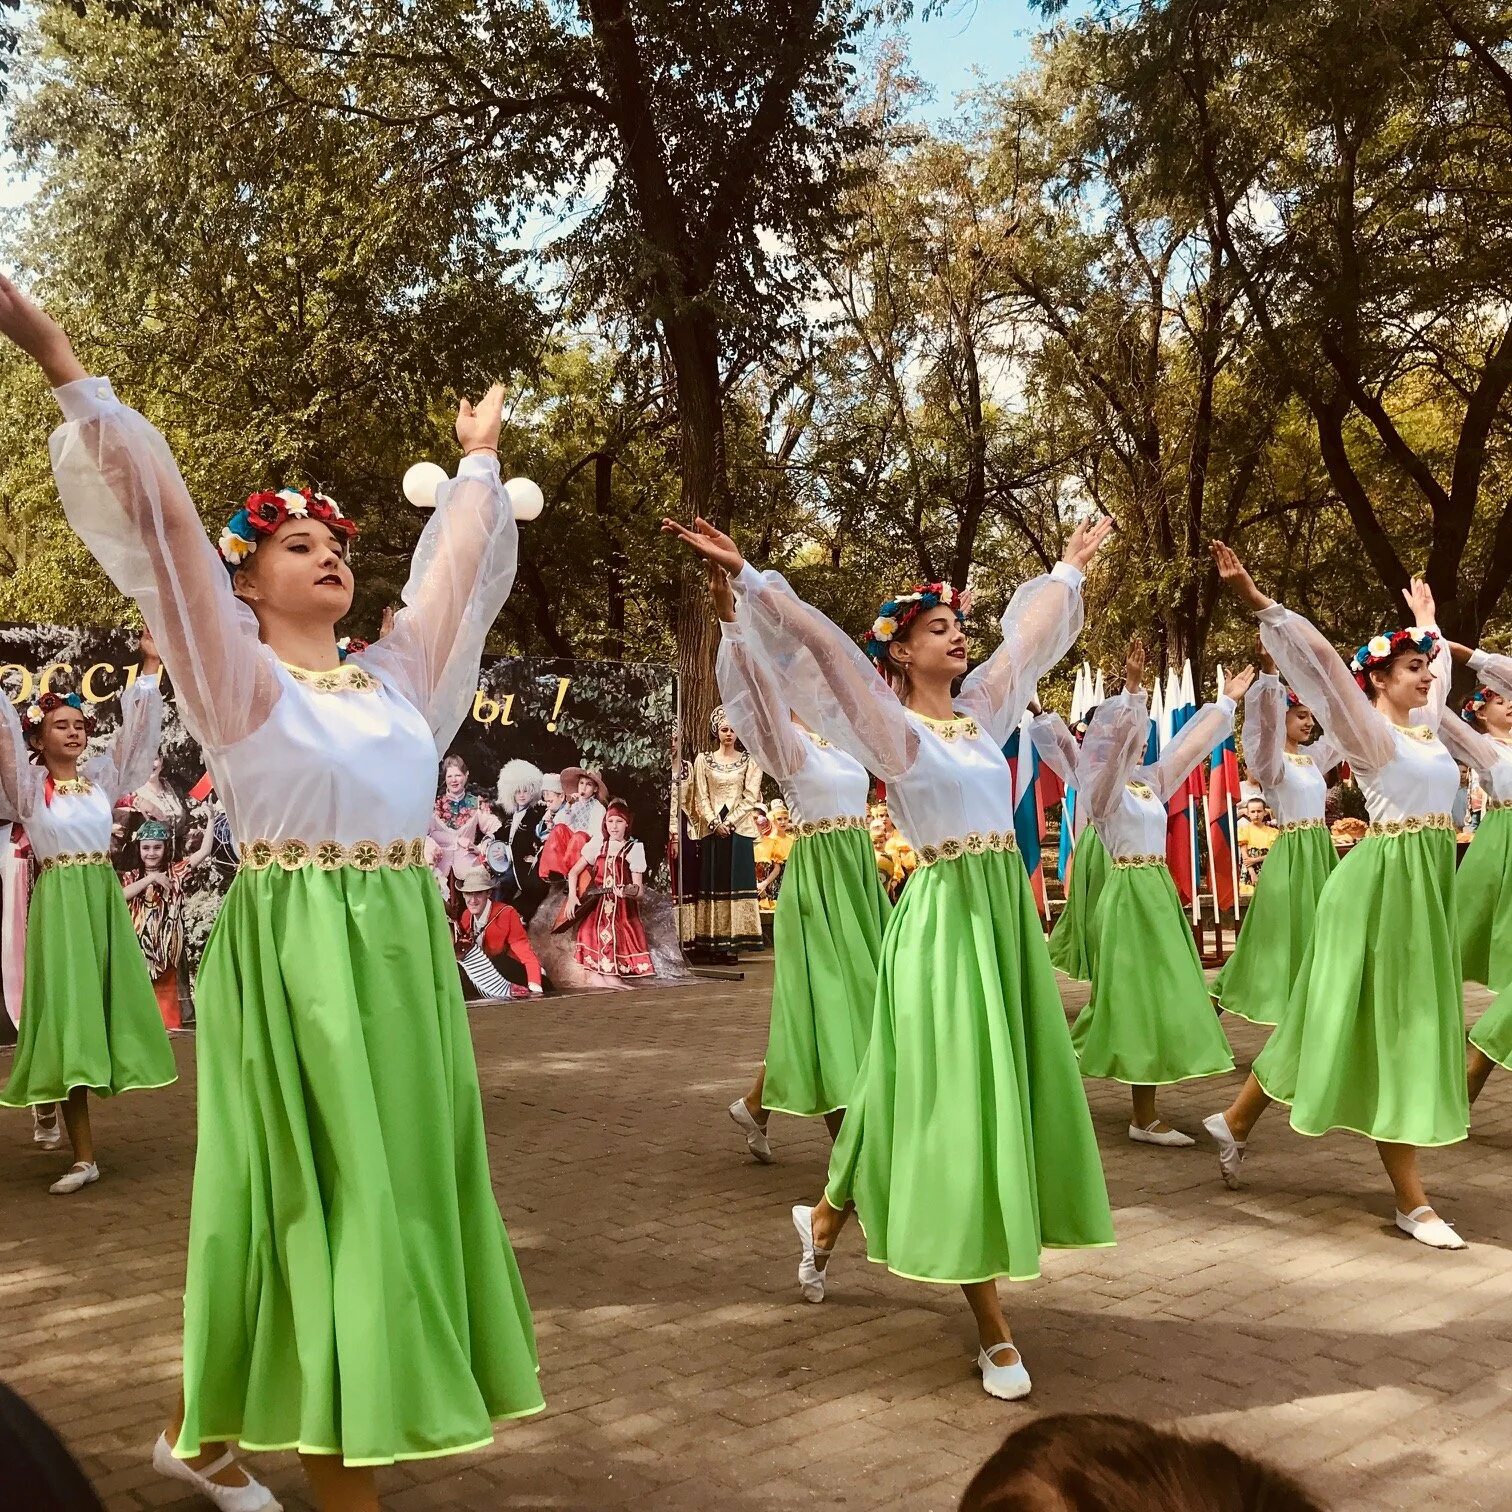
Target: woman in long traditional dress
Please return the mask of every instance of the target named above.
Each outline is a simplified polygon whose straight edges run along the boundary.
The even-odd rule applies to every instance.
[[[1203,1122],[1217,1145],[1223,1179],[1235,1187],[1253,1125],[1272,1099],[1289,1105],[1291,1128],[1312,1136],[1343,1129],[1373,1139],[1394,1190],[1397,1228],[1430,1248],[1459,1249],[1466,1244],[1430,1205],[1419,1171],[1418,1149],[1456,1143],[1468,1135],[1464,1021],[1455,900],[1455,842],[1450,808],[1459,786],[1458,765],[1437,734],[1447,701],[1450,658],[1441,654],[1432,593],[1417,578],[1403,595],[1416,618],[1413,628],[1373,636],[1347,664],[1309,621],[1263,595],[1230,548],[1213,543],[1221,577],[1258,616],[1263,644],[1303,701],[1320,714],[1336,749],[1350,764],[1370,809],[1370,830],[1337,867],[1319,895],[1312,937],[1279,1024],[1234,1102]]]
[[[742,951],[758,951],[763,948],[754,854],[757,831],[754,811],[760,800],[763,772],[750,753],[739,748],[737,733],[720,708],[710,718],[715,749],[699,753],[693,765],[691,799],[699,830],[699,871],[690,954],[694,960],[731,965]]]
[[[882,781],[903,830],[920,849],[921,865],[893,913],[882,946],[872,1033],[830,1160],[827,1188],[817,1204],[792,1210],[800,1240],[799,1285],[806,1300],[823,1300],[830,1253],[853,1202],[863,1226],[869,1258],[910,1279],[961,1286],[976,1318],[983,1389],[1005,1400],[1026,1395],[1031,1385],[1002,1310],[996,1279],[1037,1277],[1042,1248],[1111,1245],[1112,1223],[1092,1126],[1037,908],[1014,839],[1012,774],[1002,750],[1042,676],[1067,652],[1080,626],[1082,570],[1112,526],[1107,520],[1078,526],[1054,572],[1020,586],[1004,614],[1001,646],[951,694],[966,670],[965,604],[955,590],[933,583],[885,604],[866,644],[872,666],[848,637],[775,574],[756,574],[730,539],[701,520],[690,529],[668,519],[662,527],[732,574],[742,634],[752,637],[803,724],[846,751]]]
[[[1277,676],[1274,661],[1266,654],[1263,672],[1245,696],[1243,742],[1248,769],[1260,785],[1279,832],[1270,848],[1242,923],[1234,953],[1221,969],[1213,987],[1213,998],[1223,1009],[1258,1024],[1275,1025],[1280,1019],[1311,940],[1318,899],[1339,860],[1324,816],[1328,773],[1339,763],[1338,751],[1326,735],[1312,742],[1315,723],[1312,712]]]
[[[69,521],[156,634],[186,726],[204,748],[242,858],[207,947],[198,979],[198,1141],[188,1246],[182,1409],[153,1452],[156,1466],[237,1512],[272,1507],[274,1499],[230,1460],[224,1444],[299,1451],[323,1509],[376,1509],[371,1466],[461,1452],[490,1442],[493,1421],[542,1409],[530,1313],[490,1180],[477,1075],[447,920],[424,854],[438,759],[467,713],[485,638],[513,582],[517,527],[496,458],[503,390],[458,409],[457,432],[465,456],[423,531],[393,632],[343,663],[334,628],[352,605],[351,523],[330,498],[301,490],[254,494],[212,546],[162,435],[79,365],[59,327],[0,278],[0,329],[40,364],[65,415],[52,440],[53,470]]]

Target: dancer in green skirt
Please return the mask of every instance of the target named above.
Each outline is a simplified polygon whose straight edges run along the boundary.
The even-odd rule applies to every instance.
[[[534,485],[500,482],[496,455],[503,389],[459,408],[456,431],[465,456],[422,535],[394,628],[371,648],[342,661],[334,628],[352,604],[351,523],[329,497],[290,489],[253,495],[212,547],[163,437],[80,367],[59,327],[0,279],[0,329],[42,365],[65,415],[52,441],[53,469],[69,521],[154,630],[187,726],[203,746],[242,861],[205,951],[197,985],[198,1139],[186,1275],[183,1407],[153,1453],[156,1467],[237,1512],[273,1507],[273,1498],[231,1461],[225,1445],[300,1452],[322,1508],[376,1509],[371,1466],[486,1446],[494,1421],[541,1410],[531,1315],[490,1180],[478,1080],[446,917],[424,853],[437,764],[474,695],[484,639],[513,582],[517,535],[509,493]]]
[[[1220,970],[1212,995],[1223,1009],[1258,1024],[1278,1024],[1310,941],[1318,898],[1338,859],[1325,818],[1326,774],[1340,763],[1338,753],[1326,736],[1309,745],[1316,725],[1311,711],[1277,677],[1274,661],[1262,650],[1263,672],[1245,696],[1243,738],[1246,767],[1260,786],[1280,832],[1267,855],[1241,927],[1234,953]]]
[[[158,752],[162,711],[156,651],[149,632],[142,637],[140,674],[121,695],[121,726],[108,752],[80,765],[95,719],[78,694],[42,693],[26,710],[25,732],[9,699],[0,694],[0,818],[23,822],[41,873],[28,910],[22,1014],[11,1076],[0,1093],[0,1106],[31,1107],[60,1103],[74,1158],[71,1168],[49,1187],[54,1194],[71,1194],[99,1179],[87,1097],[164,1086],[177,1079],[174,1058],[110,854],[114,804],[147,779]]]
[[[1232,1055],[1212,1007],[1193,936],[1166,862],[1167,803],[1190,774],[1231,732],[1236,704],[1255,676],[1250,667],[1229,678],[1218,701],[1199,710],[1168,742],[1155,763],[1145,763],[1149,726],[1143,643],[1136,637],[1130,644],[1124,672],[1124,692],[1099,704],[1081,748],[1075,788],[1107,849],[1112,867],[1090,924],[1092,995],[1071,1030],[1083,1075],[1116,1079],[1131,1087],[1132,1117],[1127,1133],[1132,1141],[1167,1147],[1190,1147],[1196,1141],[1160,1120],[1156,1106],[1158,1086],[1232,1071]]]
[[[691,529],[668,519],[663,528],[733,575],[741,635],[752,639],[803,722],[886,782],[889,805],[921,858],[883,937],[872,1033],[830,1161],[827,1189],[817,1205],[792,1210],[801,1245],[798,1283],[808,1301],[823,1300],[827,1260],[852,1204],[860,1216],[869,1258],[910,1279],[961,1285],[976,1317],[982,1385],[994,1397],[1023,1397],[1031,1386],[1002,1311],[996,1280],[1037,1277],[1042,1248],[1112,1244],[1111,1215],[1087,1105],[1027,874],[1014,846],[1012,777],[1002,750],[1043,674],[1068,650],[1082,624],[1081,572],[1111,528],[1107,519],[1077,527],[1055,571],[1020,587],[1005,610],[1002,645],[951,694],[967,669],[963,595],[934,583],[886,603],[867,641],[870,664],[850,639],[774,574],[756,574],[730,539],[699,519]]]
[[[1049,953],[1053,965],[1072,979],[1087,981],[1092,977],[1088,934],[1090,922],[1111,867],[1106,848],[1088,817],[1087,806],[1078,798],[1073,806],[1073,845],[1063,907],[1049,936]],[[1031,739],[1040,757],[1061,780],[1068,794],[1074,793],[1080,746],[1095,708],[1088,710],[1073,731],[1058,714],[1044,712],[1035,701],[1031,701]]]
[[[1467,701],[1458,720],[1445,719],[1440,734],[1454,757],[1475,770],[1487,794],[1481,822],[1455,877],[1462,975],[1466,982],[1478,982],[1499,995],[1470,1031],[1467,1061],[1467,1086],[1470,1102],[1475,1102],[1495,1066],[1512,1067],[1512,659],[1449,643],[1454,660],[1468,664],[1483,681]]]
[[[1371,814],[1369,831],[1335,870],[1319,896],[1312,938],[1280,1023],[1233,1103],[1203,1122],[1217,1145],[1223,1180],[1236,1187],[1250,1131],[1272,1098],[1290,1105],[1291,1127],[1310,1136],[1343,1129],[1374,1139],[1394,1190],[1397,1228],[1434,1249],[1463,1249],[1464,1242],[1430,1205],[1419,1173],[1418,1148],[1461,1142],[1468,1134],[1464,1024],[1456,918],[1454,828],[1450,810],[1459,786],[1458,764],[1438,736],[1447,702],[1449,658],[1441,655],[1432,594],[1418,578],[1403,595],[1417,620],[1413,628],[1373,636],[1347,665],[1309,622],[1263,595],[1230,548],[1215,541],[1212,550],[1223,580],[1258,614],[1263,644],[1308,706],[1320,712],[1335,748],[1352,766]]]
[[[859,762],[797,722],[781,692],[781,683],[741,628],[726,572],[709,562],[710,588],[722,629],[717,674],[726,719],[761,767],[781,784],[797,832],[780,890],[774,923],[774,978],[767,1054],[749,1093],[728,1109],[756,1160],[771,1162],[767,1114],[773,1110],[801,1117],[822,1117],[835,1137],[871,1031],[879,952],[891,905],[880,879],[867,826],[869,775]]]

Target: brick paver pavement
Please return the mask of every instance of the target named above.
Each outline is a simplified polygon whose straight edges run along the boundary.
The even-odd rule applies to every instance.
[[[1512,1506],[1512,1214],[1512,1077],[1497,1075],[1483,1097],[1472,1141],[1424,1156],[1430,1188],[1474,1247],[1437,1255],[1395,1234],[1388,1191],[1371,1146],[1356,1137],[1302,1138],[1274,1111],[1257,1132],[1241,1193],[1223,1189],[1210,1150],[1166,1151],[1128,1143],[1126,1093],[1107,1082],[1090,1087],[1121,1242],[1114,1250],[1046,1254],[1044,1280],[1004,1290],[1036,1386],[1032,1408],[991,1402],[976,1383],[970,1318],[957,1291],[906,1282],[862,1261],[854,1225],[832,1269],[830,1300],[815,1308],[797,1299],[788,1204],[820,1192],[827,1146],[821,1124],[774,1117],[775,1166],[753,1164],[723,1109],[743,1086],[764,1045],[768,972],[758,965],[744,984],[549,1002],[473,1014],[496,1184],[536,1311],[548,1412],[501,1428],[492,1451],[380,1472],[389,1512],[438,1508],[647,1509],[946,1509],[1002,1433],[1034,1411],[1106,1409],[1223,1435],[1298,1471],[1341,1512]],[[200,1506],[151,1472],[146,1452],[174,1391],[194,1116],[191,1044],[179,1041],[180,1084],[95,1106],[105,1179],[77,1198],[50,1198],[45,1185],[63,1161],[31,1151],[23,1115],[0,1120],[0,1371],[60,1428],[115,1510]],[[1162,1108],[1191,1132],[1234,1083],[1231,1078],[1166,1090]],[[292,1456],[256,1456],[256,1467],[293,1512],[309,1508]],[[1240,1061],[1253,1057],[1263,1032],[1226,1019]]]

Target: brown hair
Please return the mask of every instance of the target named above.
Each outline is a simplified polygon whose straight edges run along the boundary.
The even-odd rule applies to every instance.
[[[974,1477],[960,1501],[960,1512],[1324,1512],[1323,1506],[1287,1476],[1215,1439],[1192,1440],[1129,1418],[1098,1414],[1059,1414],[1037,1419],[1011,1434]]]

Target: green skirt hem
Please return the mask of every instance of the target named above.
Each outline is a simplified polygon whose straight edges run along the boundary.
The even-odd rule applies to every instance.
[[[1287,1124],[1295,1132],[1311,1138],[1321,1138],[1333,1132],[1349,1132],[1378,1142],[1397,1144],[1420,1149],[1449,1147],[1468,1139],[1470,1131],[1451,1139],[1423,1140],[1398,1136],[1359,1128],[1345,1123],[1335,1123],[1321,1129],[1302,1128],[1292,1117]],[[1251,1071],[1261,1088],[1271,1100],[1291,1109],[1293,1105],[1288,1099],[1278,1096],[1266,1087],[1263,1079],[1252,1067]]]
[[[1215,992],[1210,994],[1213,1002],[1219,1010],[1258,1026],[1272,1028],[1277,1027],[1278,1020],[1273,1020],[1256,1016],[1241,1009],[1230,1006],[1224,1002],[1220,994]]]
[[[1106,1080],[1133,1087],[1142,1086],[1159,1087],[1177,1085],[1183,1082],[1201,1080],[1232,1073],[1237,1069],[1231,1059],[1229,1066],[1217,1070],[1192,1072],[1181,1076],[1141,1081],[1131,1079],[1111,1073],[1099,1073],[1083,1070],[1083,1076],[1088,1079]]]
[[[773,1105],[763,1101],[763,1108],[768,1113],[779,1113],[789,1116],[805,1119],[819,1117],[826,1117],[833,1113],[845,1111],[846,1104],[842,1104],[828,1108],[817,1108],[811,1111],[801,1111],[797,1109]]]
[[[1467,1042],[1483,1054],[1495,1064],[1505,1069],[1512,1070],[1512,1052],[1496,1052],[1476,1040],[1474,1028],[1467,1034]]]
[[[0,1094],[0,1106],[21,1109],[66,1101],[72,1090],[82,1087],[102,1098],[140,1090],[156,1090],[176,1083],[180,1079],[176,1076],[160,1082],[133,1082],[114,1089],[82,1082],[72,1084],[62,1092],[30,1095],[26,1101],[13,1101]]]
[[[869,1253],[865,1257],[868,1263],[882,1266],[898,1278],[924,1284],[961,1286],[982,1284],[1003,1279],[1018,1283],[1024,1283],[1042,1279],[1042,1273],[1038,1270],[1028,1274],[1015,1274],[1004,1270],[985,1275],[967,1278],[948,1278],[923,1276],[896,1269],[883,1258],[874,1256]],[[1066,1250],[1087,1249],[1109,1249],[1117,1247],[1116,1241],[1095,1241],[1082,1244],[1071,1245],[1042,1242],[1042,1248]]]

